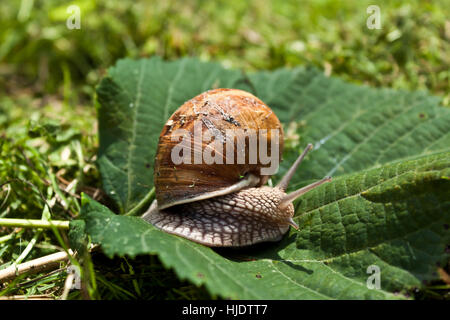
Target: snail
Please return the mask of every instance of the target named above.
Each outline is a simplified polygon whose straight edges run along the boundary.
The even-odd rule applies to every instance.
[[[294,209],[292,201],[308,191],[332,179],[327,177],[291,193],[286,193],[289,182],[301,162],[313,145],[308,145],[278,184],[274,188],[265,185],[273,171],[273,164],[266,160],[269,152],[272,160],[281,159],[283,144],[283,131],[281,123],[271,109],[255,96],[245,91],[234,89],[213,89],[205,92],[184,103],[167,121],[160,135],[154,167],[154,181],[156,197],[142,218],[159,229],[211,247],[240,247],[267,241],[279,241],[291,226],[298,230],[298,225],[293,221]]]

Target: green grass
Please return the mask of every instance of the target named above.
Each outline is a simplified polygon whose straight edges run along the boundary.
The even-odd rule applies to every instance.
[[[24,0],[0,3],[0,148],[0,218],[17,218],[40,219],[49,215],[54,220],[73,220],[79,213],[81,191],[104,203],[109,203],[107,196],[102,193],[95,157],[98,144],[95,99],[95,88],[107,68],[120,58],[158,55],[170,60],[185,56],[193,56],[221,62],[225,66],[249,71],[301,65],[314,65],[351,82],[375,86],[427,91],[442,96],[444,105],[450,104],[450,3],[446,1],[385,1],[380,3],[382,30],[368,30],[366,25],[368,1],[289,1],[283,0],[261,1],[162,1],[142,2],[74,1],[81,7],[81,30],[68,30],[66,24],[68,3],[64,1],[39,1]],[[84,257],[83,264],[89,277],[84,284],[85,290],[71,292],[68,298],[136,299],[200,299],[211,298],[206,290],[179,280],[173,272],[164,268],[156,256],[146,256],[131,260],[120,258],[109,260],[95,250],[90,257]],[[20,257],[25,261],[60,251],[67,245],[67,232],[60,231],[60,238],[51,230],[23,229],[0,226],[0,269],[7,267]],[[44,294],[57,299],[62,294],[66,273],[63,265],[62,270],[24,276],[0,285],[0,295],[29,295]],[[449,285],[435,283],[426,290],[410,293],[420,299],[449,299]],[[28,245],[31,250],[26,257],[20,256]]]

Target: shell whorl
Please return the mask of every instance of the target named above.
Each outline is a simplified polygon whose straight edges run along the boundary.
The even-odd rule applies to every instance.
[[[275,128],[279,133],[278,139],[274,139],[269,133],[267,136],[269,153],[272,154],[272,143],[278,143],[278,158],[281,159],[283,147],[283,131],[281,123],[271,109],[255,96],[245,91],[234,89],[214,89],[201,94],[184,103],[178,110],[174,112],[163,128],[159,140],[157,152],[155,159],[154,182],[156,189],[156,197],[160,208],[167,208],[178,204],[197,201],[209,193],[224,190],[237,183],[245,176],[252,175],[258,178],[257,182],[244,186],[251,187],[262,185],[266,182],[268,177],[261,175],[260,169],[268,165],[263,165],[259,155],[256,163],[249,163],[249,144],[247,143],[244,150],[238,150],[238,146],[234,144],[233,154],[235,158],[239,154],[245,154],[246,163],[240,164],[235,161],[231,164],[227,163],[227,155],[223,152],[215,150],[222,159],[222,163],[214,163],[210,165],[203,163],[195,163],[194,155],[198,153],[198,144],[195,139],[196,133],[200,126],[201,135],[211,134],[222,143],[231,141],[229,133],[244,130],[254,131],[258,134]],[[172,154],[175,147],[182,139],[180,132],[188,133],[190,139],[188,153],[192,154],[191,163],[184,162],[179,164],[174,164]],[[201,144],[202,151],[207,145]]]

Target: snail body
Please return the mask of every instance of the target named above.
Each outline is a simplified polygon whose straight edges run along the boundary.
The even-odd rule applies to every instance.
[[[179,235],[208,246],[243,246],[265,241],[278,241],[294,221],[290,221],[294,213],[293,204],[289,206],[285,212],[278,212],[277,207],[282,198],[284,193],[277,189],[264,186],[257,188],[248,188],[226,195],[185,204],[163,210],[158,210],[156,201],[151,205],[148,221],[159,228],[167,232]]]
[[[277,166],[283,150],[283,130],[280,122],[272,110],[256,97],[245,91],[233,89],[215,89],[203,93],[184,103],[168,120],[160,135],[155,163],[154,177],[156,198],[142,218],[162,230],[208,246],[244,246],[266,241],[278,241],[288,231],[289,227],[299,228],[293,220],[294,212],[292,201],[302,194],[331,179],[326,178],[289,194],[285,192],[292,175],[312,145],[307,147],[276,187],[263,186],[273,172],[273,163],[268,162],[268,153]],[[202,134],[207,135],[207,139],[197,138]]]

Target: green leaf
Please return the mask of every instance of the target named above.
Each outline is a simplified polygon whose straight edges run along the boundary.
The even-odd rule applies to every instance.
[[[86,229],[94,242],[101,243],[104,251],[108,256],[119,255],[158,254],[165,266],[174,268],[180,278],[187,279],[199,285],[204,283],[212,293],[231,298],[246,299],[387,299],[403,297],[392,293],[420,286],[422,281],[436,278],[433,274],[436,265],[444,263],[448,258],[445,249],[450,237],[445,227],[450,221],[450,153],[444,153],[415,160],[397,163],[337,178],[332,182],[305,195],[297,208],[300,232],[292,231],[278,244],[265,244],[241,250],[218,249],[213,250],[185,239],[161,232],[138,217],[128,217],[113,214],[109,209],[89,199],[83,208],[82,217],[86,222]],[[367,267],[377,265],[381,271],[381,290],[367,289]]]
[[[301,69],[297,68],[289,72],[283,69],[273,72],[261,72],[249,76],[257,89],[255,94],[268,104],[275,112],[284,124],[295,122],[300,123],[298,132],[302,146],[313,142],[314,149],[300,167],[293,181],[304,182],[330,175],[334,176],[354,172],[400,159],[412,158],[437,152],[450,150],[450,110],[439,106],[440,98],[428,95],[422,92],[397,91],[389,89],[376,89],[350,84],[338,79],[327,77],[316,69]],[[296,158],[300,150],[286,150],[284,160],[281,164],[279,178]],[[290,188],[297,187],[294,182]]]
[[[258,72],[247,76],[238,71],[226,70],[219,65],[190,59],[168,62],[153,58],[136,61],[123,60],[110,70],[98,88],[100,140],[99,163],[105,189],[117,203],[121,213],[130,211],[149,193],[152,186],[152,164],[160,130],[172,112],[185,101],[213,87],[234,87],[251,91],[271,107],[286,127],[296,121],[301,147],[312,141],[315,147],[302,164],[289,188],[295,188],[329,174],[334,176],[334,181],[305,194],[296,204],[296,220],[300,227],[300,232],[292,231],[280,242],[263,244],[237,250],[208,248],[176,236],[164,233],[136,217],[115,215],[107,208],[85,197],[81,216],[87,232],[94,242],[100,243],[107,256],[120,255],[157,254],[165,266],[173,268],[180,277],[199,285],[204,283],[211,293],[225,297],[245,299],[385,299],[404,298],[405,291],[437,278],[436,267],[445,263],[448,259],[450,196],[450,110],[439,106],[439,99],[420,92],[406,92],[358,86],[325,76],[316,69],[306,68]],[[381,290],[367,288],[368,268],[374,264],[381,269]],[[278,179],[302,149],[292,148],[285,151]]]

